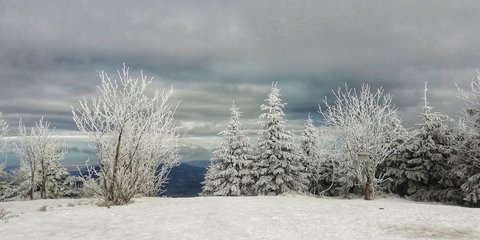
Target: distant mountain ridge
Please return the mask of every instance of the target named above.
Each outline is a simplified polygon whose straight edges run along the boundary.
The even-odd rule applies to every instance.
[[[210,163],[210,160],[187,160],[189,161],[184,161],[181,163],[186,164],[192,166],[203,168],[207,168]]]
[[[170,180],[165,187],[166,191],[161,196],[178,197],[185,197],[198,196],[201,191],[202,184],[206,170],[206,165],[207,167],[210,161],[200,160],[190,161],[183,162],[178,166],[171,169],[169,176]]]

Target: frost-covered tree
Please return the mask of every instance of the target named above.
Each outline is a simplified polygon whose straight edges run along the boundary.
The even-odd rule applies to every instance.
[[[395,193],[399,194],[403,196],[407,188],[406,183],[404,180],[404,172],[402,169],[404,168],[405,160],[404,156],[405,142],[413,137],[414,132],[406,132],[405,139],[397,139],[392,146],[395,150],[388,156],[382,164],[380,164],[378,170],[377,169],[378,174],[383,174],[384,180],[381,185],[382,190],[389,193]]]
[[[458,194],[455,183],[451,173],[452,166],[450,161],[456,154],[455,145],[455,136],[447,124],[452,120],[447,116],[433,111],[427,100],[426,94],[427,90],[425,87],[425,99],[423,110],[420,117],[424,122],[412,133],[411,138],[406,141],[401,148],[400,154],[389,166],[387,172],[387,176],[391,178],[394,186],[393,191],[402,195],[406,195],[416,200],[443,201],[457,201]]]
[[[18,131],[18,140],[15,144],[15,150],[20,159],[21,165],[18,173],[21,180],[19,192],[29,196],[30,199],[34,199],[36,191],[40,194],[40,198],[44,199],[49,198],[53,198],[63,196],[66,190],[65,181],[68,177],[68,173],[61,163],[66,152],[65,144],[53,136],[53,130],[49,129],[49,123],[43,120],[43,116],[29,131],[20,120]]]
[[[74,120],[79,130],[91,139],[97,152],[100,169],[98,181],[88,181],[87,185],[96,184],[91,186],[97,196],[105,200],[107,205],[116,205],[127,204],[135,194],[143,194],[152,196],[162,192],[162,188],[166,181],[171,168],[178,165],[180,142],[177,126],[174,121],[175,105],[171,105],[168,101],[173,91],[155,91],[152,95],[148,94],[153,78],[148,80],[142,71],[139,78],[130,76],[128,68],[124,65],[122,71],[118,71],[118,78],[111,79],[103,70],[100,75],[101,83],[98,87],[100,95],[89,100],[85,98],[80,101],[80,107],[72,110]]]
[[[319,177],[318,170],[320,170],[320,161],[318,152],[319,148],[318,137],[318,133],[317,128],[313,125],[313,121],[310,114],[305,122],[300,144],[300,147],[302,151],[301,161],[304,167],[308,177],[309,182],[307,186],[310,193],[314,194],[318,194],[322,190],[318,182]]]
[[[252,168],[253,161],[252,156],[252,150],[248,138],[239,121],[241,114],[238,107],[233,103],[230,109],[231,116],[226,129],[219,134],[222,136],[222,141],[217,147],[213,154],[210,165],[206,173],[203,190],[203,195],[224,196],[229,196],[252,195],[255,174]]]
[[[465,90],[457,86],[458,90],[458,97],[463,100],[465,105],[464,110],[464,115],[465,121],[460,127],[462,134],[462,141],[458,141],[459,154],[457,163],[454,170],[455,174],[460,178],[461,188],[464,201],[475,205],[480,205],[480,73],[477,69],[477,76],[471,81],[469,90]]]
[[[336,128],[339,135],[340,140],[344,145],[347,152],[347,156],[342,164],[341,169],[344,173],[343,180],[347,191],[352,191],[363,192],[365,199],[374,199],[374,185],[378,183],[377,168],[394,149],[392,148],[393,140],[401,137],[404,132],[403,127],[398,123],[400,122],[395,107],[392,103],[392,97],[388,94],[384,94],[382,87],[372,92],[369,85],[364,84],[358,94],[356,90],[345,87],[345,90],[340,89],[334,93],[336,99],[333,104],[329,104],[327,100],[324,101],[326,106],[324,110],[320,109],[326,125]],[[358,156],[362,153],[367,153],[369,156],[366,161],[362,161]]]
[[[283,109],[287,103],[282,103],[280,90],[274,82],[268,97],[265,101],[267,103],[260,105],[263,112],[260,116],[261,129],[259,133],[259,137],[257,151],[255,158],[254,168],[258,175],[258,179],[255,185],[257,194],[264,195],[276,195],[288,192],[304,192],[308,190],[307,187],[308,181],[304,166],[301,162],[301,154],[293,142],[293,138],[292,134],[286,127],[285,115]]]

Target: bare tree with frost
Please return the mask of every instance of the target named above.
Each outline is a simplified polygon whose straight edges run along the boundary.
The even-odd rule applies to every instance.
[[[340,139],[344,144],[347,151],[347,156],[343,164],[342,168],[348,175],[345,177],[350,178],[347,182],[364,194],[365,199],[374,199],[374,187],[380,177],[376,176],[376,170],[379,165],[394,149],[391,148],[394,139],[400,138],[405,132],[403,128],[399,123],[400,121],[395,107],[392,103],[392,96],[389,94],[384,94],[382,87],[372,92],[369,85],[364,84],[359,92],[346,86],[344,90],[340,89],[334,93],[335,97],[335,101],[332,105],[325,100],[325,109],[319,109],[327,126],[331,126],[336,128],[339,135]],[[362,161],[358,156],[363,153],[369,154],[368,160]]]
[[[251,146],[245,132],[241,127],[239,120],[241,114],[238,107],[234,103],[230,109],[231,116],[226,130],[219,133],[222,137],[222,141],[213,154],[210,165],[205,176],[205,180],[203,190],[203,195],[224,196],[229,196],[252,195],[255,175],[252,171],[252,165],[253,163]]]
[[[274,82],[265,104],[261,105],[261,109],[263,112],[260,116],[261,129],[259,133],[259,137],[257,151],[255,158],[254,168],[258,175],[258,179],[255,185],[257,194],[262,195],[276,195],[288,192],[304,192],[308,190],[307,187],[308,181],[305,169],[300,159],[301,151],[294,145],[292,133],[286,127],[285,115],[283,109],[286,104],[282,102],[280,90]]]
[[[61,163],[66,152],[65,144],[53,136],[53,130],[49,129],[50,125],[42,117],[34,126],[28,130],[26,126],[20,121],[18,129],[18,142],[15,143],[15,150],[20,159],[21,165],[18,173],[21,180],[19,192],[29,196],[30,199],[34,199],[37,191],[42,199],[51,198],[62,196],[65,191],[65,182],[68,176],[68,173]]]
[[[168,101],[173,91],[155,91],[152,96],[146,95],[154,78],[149,79],[141,72],[139,77],[130,77],[129,70],[124,64],[123,69],[118,72],[118,79],[110,78],[103,70],[100,75],[101,83],[98,87],[101,95],[88,99],[84,98],[80,102],[80,108],[72,110],[74,120],[79,130],[88,136],[93,142],[97,153],[100,169],[98,180],[90,179],[87,183],[96,195],[102,198],[108,205],[112,204],[116,205],[127,204],[135,194],[142,194],[151,196],[161,193],[171,168],[179,164],[179,156],[180,140],[177,126],[173,120],[177,105],[171,105]]]

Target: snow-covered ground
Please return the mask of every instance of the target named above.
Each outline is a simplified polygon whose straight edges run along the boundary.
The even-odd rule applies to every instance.
[[[8,202],[0,203],[0,207],[8,210],[15,216],[0,222],[0,236],[1,240],[39,239],[223,239],[407,239],[480,239],[480,209],[476,209],[427,203],[419,203],[398,199],[380,199],[373,201],[319,198],[300,196],[283,196],[279,197],[209,197],[187,198],[137,198],[133,204],[108,208],[96,206],[91,199],[66,199]],[[47,206],[45,211],[38,210],[43,206]]]

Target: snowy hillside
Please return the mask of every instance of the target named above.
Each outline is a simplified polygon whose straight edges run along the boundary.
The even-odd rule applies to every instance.
[[[9,211],[15,216],[0,222],[1,239],[172,239],[359,239],[480,239],[480,209],[474,209],[436,204],[412,202],[398,199],[381,199],[373,201],[337,199],[327,199],[299,196],[284,196],[282,197],[223,197],[183,198],[137,198],[133,204],[108,208],[95,206],[91,199],[68,199],[9,202],[0,203],[0,207]],[[38,210],[43,206],[47,206],[46,211]]]

